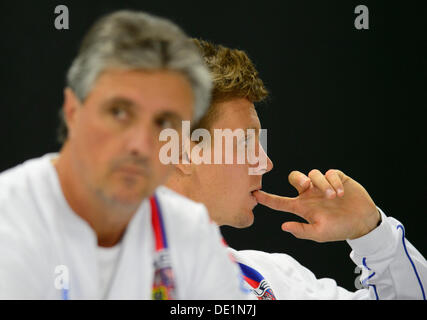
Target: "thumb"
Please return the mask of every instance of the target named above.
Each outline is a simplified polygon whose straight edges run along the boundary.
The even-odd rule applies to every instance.
[[[315,240],[316,236],[315,228],[312,224],[295,222],[285,222],[287,223],[282,224],[282,230],[293,234],[296,238],[303,239]]]

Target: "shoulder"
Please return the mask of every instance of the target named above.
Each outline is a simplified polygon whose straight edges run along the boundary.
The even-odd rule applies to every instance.
[[[299,270],[306,269],[299,262],[289,255],[284,253],[270,253],[262,251],[254,250],[236,250],[229,248],[230,253],[234,256],[237,261],[248,265],[256,269],[274,271],[287,274],[292,274],[295,270]]]
[[[40,194],[43,194],[43,189],[47,179],[46,164],[48,160],[45,155],[44,157],[28,160],[12,168],[0,173],[0,223],[2,227],[0,230],[2,234],[7,233],[24,235],[28,235],[34,234],[40,225],[43,219],[40,215]]]
[[[28,161],[6,170],[0,173],[0,201],[4,202],[7,199],[14,195],[19,194],[21,190],[25,190],[29,188],[26,182],[28,178]]]
[[[285,254],[279,253],[281,254],[275,253],[269,253],[264,251],[254,250],[236,250],[232,248],[228,248],[228,249],[233,256],[238,260],[245,260],[258,261],[258,260],[262,261],[267,259],[267,261],[271,261],[273,260],[279,255],[289,256]]]
[[[43,175],[46,174],[46,165],[48,161],[48,155],[45,156],[28,160],[12,168],[6,170],[0,173],[0,200],[3,202],[8,199],[12,200],[16,197],[28,196],[31,190],[31,187],[34,187],[34,182],[38,179],[43,180]]]
[[[304,267],[289,255],[282,253],[270,253],[253,250],[244,250],[238,251],[229,249],[238,262],[252,268],[262,275],[272,289],[277,299],[312,299],[322,292],[325,292],[325,288],[331,288],[337,285],[335,282],[328,279],[319,282],[311,271]],[[326,291],[331,293],[331,290]]]
[[[42,158],[29,160],[0,174],[0,257],[7,257],[7,259],[0,259],[0,281],[6,288],[10,288],[10,292],[5,293],[5,297],[9,297],[15,294],[20,297],[32,296],[34,292],[40,289],[40,279],[46,276],[49,269],[47,267],[49,254],[47,248],[52,247],[46,222],[46,217],[43,213],[40,196],[44,183],[46,160]],[[22,290],[16,290],[22,286]]]

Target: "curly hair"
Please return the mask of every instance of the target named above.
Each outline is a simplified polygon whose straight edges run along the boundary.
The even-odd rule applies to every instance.
[[[215,115],[215,105],[219,103],[237,98],[245,98],[253,103],[263,101],[269,94],[254,65],[246,53],[241,50],[228,48],[222,45],[215,44],[201,39],[193,39],[200,50],[204,60],[211,74],[213,85],[211,105],[204,117],[199,122],[195,124],[194,128],[202,127],[209,129],[209,126],[212,122]]]

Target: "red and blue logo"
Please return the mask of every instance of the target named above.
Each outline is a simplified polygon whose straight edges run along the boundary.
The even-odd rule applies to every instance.
[[[241,269],[243,276],[245,280],[252,288],[252,290],[259,300],[277,300],[269,284],[260,273],[256,270],[242,263],[238,263]]]

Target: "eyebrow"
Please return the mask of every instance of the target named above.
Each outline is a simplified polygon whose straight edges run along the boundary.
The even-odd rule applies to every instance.
[[[162,117],[168,118],[174,120],[172,121],[182,122],[183,120],[181,116],[178,113],[170,111],[163,111],[156,115],[157,118]]]
[[[131,100],[127,98],[121,97],[114,97],[109,99],[102,104],[103,107],[107,107],[115,104],[119,104],[126,107],[132,108],[136,107],[135,103]]]
[[[137,105],[131,100],[127,98],[123,97],[114,97],[109,99],[102,104],[102,107],[107,108],[112,105],[118,104],[125,107],[133,109],[137,107]],[[177,113],[172,111],[166,110],[162,111],[161,111],[154,116],[157,117],[163,117],[171,119],[175,121],[182,121],[182,117]]]

